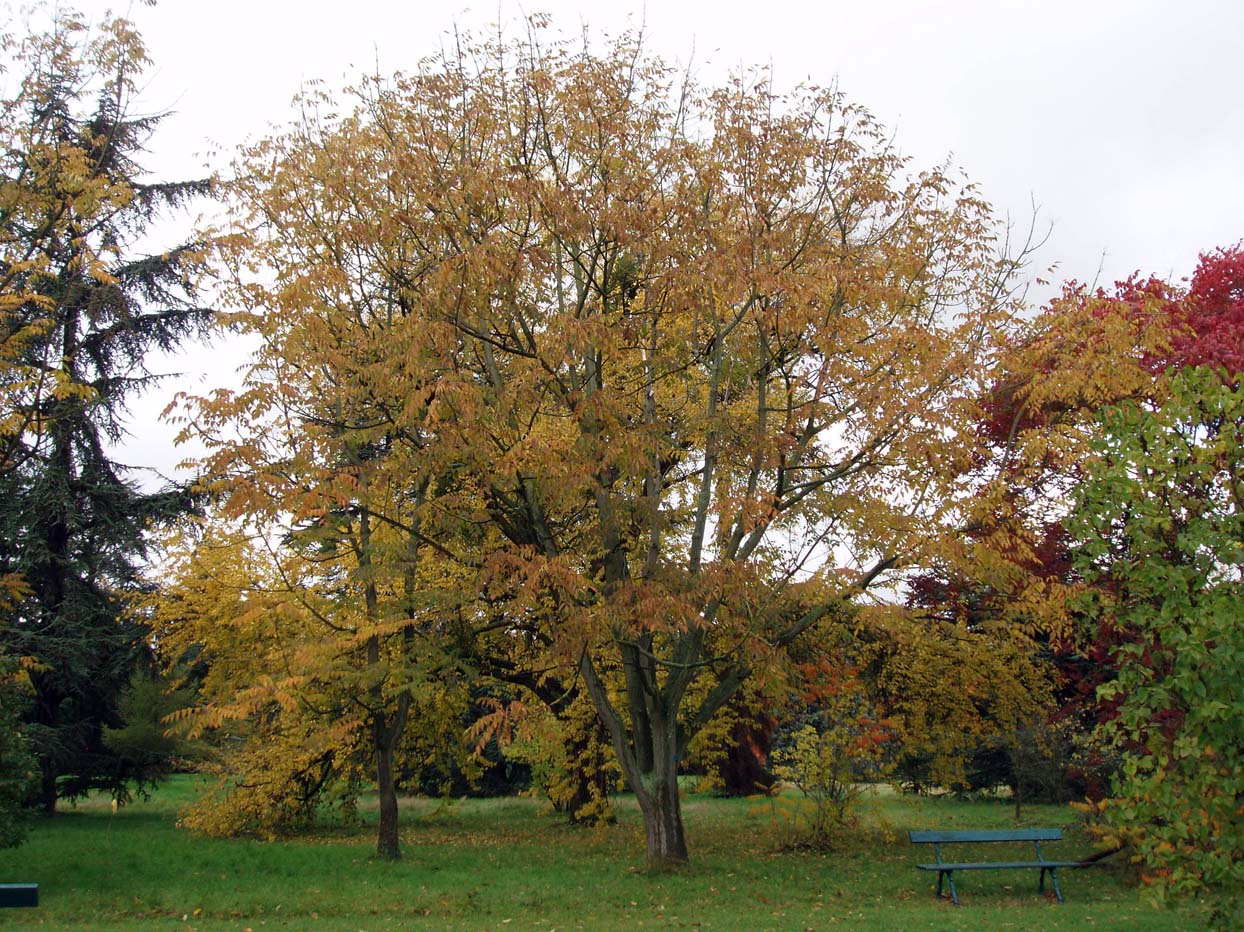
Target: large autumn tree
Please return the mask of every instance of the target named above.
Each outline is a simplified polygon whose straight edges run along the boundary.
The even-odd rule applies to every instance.
[[[198,266],[192,243],[147,255],[134,245],[160,211],[206,192],[206,183],[169,183],[147,179],[137,161],[159,118],[133,115],[132,102],[147,59],[140,39],[126,20],[108,19],[92,30],[79,15],[57,9],[46,32],[3,42],[10,85],[0,103],[0,503],[0,569],[10,600],[0,638],[0,650],[30,660],[33,699],[25,730],[41,763],[38,803],[50,812],[58,800],[101,788],[123,796],[127,784],[147,776],[141,764],[109,750],[102,740],[104,727],[119,725],[118,700],[143,649],[142,630],[126,609],[126,592],[136,589],[149,523],[174,514],[186,504],[181,490],[142,491],[136,473],[107,450],[124,436],[126,404],[153,381],[144,360],[206,327],[208,313],[194,304],[192,278]]]
[[[239,321],[264,337],[263,364],[246,390],[192,405],[192,429],[219,446],[212,467],[244,510],[256,476],[305,521],[361,522],[363,513],[457,567],[462,638],[504,636],[539,658],[538,670],[582,679],[643,813],[651,864],[688,860],[675,776],[689,741],[751,676],[779,672],[785,647],[929,548],[962,518],[954,482],[974,437],[964,431],[990,344],[1007,322],[1014,261],[1001,256],[988,206],[943,170],[913,171],[866,111],[819,87],[779,94],[760,73],[701,89],[647,54],[633,35],[600,50],[548,40],[538,22],[527,42],[476,44],[426,60],[415,73],[364,84],[346,103],[304,108],[303,124],[256,147],[241,166],[232,268]],[[294,469],[271,441],[284,417],[325,441],[313,469]],[[387,495],[406,497],[384,518],[323,489],[375,489],[382,474]]]

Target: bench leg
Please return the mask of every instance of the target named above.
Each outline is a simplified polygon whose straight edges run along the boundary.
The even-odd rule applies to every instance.
[[[948,880],[952,900],[955,906],[960,905],[957,897],[957,893],[953,877],[953,871],[938,871],[938,881],[936,893],[936,897],[940,899],[943,895],[943,879]]]
[[[948,880],[952,901],[955,906],[960,906],[957,896],[957,892],[953,875],[953,871],[946,871],[944,872],[939,872],[939,879],[938,896],[941,897],[941,878],[944,874]]]
[[[1044,893],[1044,883],[1047,872],[1049,874],[1056,897],[1057,901],[1062,905],[1063,899],[1058,883],[1055,868],[1041,868],[1038,891]]]

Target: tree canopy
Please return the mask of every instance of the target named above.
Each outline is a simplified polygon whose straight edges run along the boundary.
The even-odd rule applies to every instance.
[[[415,73],[363,83],[346,102],[309,98],[302,123],[251,148],[239,166],[234,235],[225,250],[237,323],[263,340],[245,389],[191,403],[188,430],[214,448],[205,462],[228,516],[289,523],[288,548],[312,533],[326,554],[351,541],[335,569],[359,611],[370,611],[369,586],[394,632],[429,624],[466,642],[498,634],[559,676],[581,676],[644,814],[652,863],[687,860],[675,775],[689,740],[749,677],[781,671],[783,651],[802,633],[938,543],[963,518],[956,483],[975,441],[969,423],[995,341],[1011,322],[1014,259],[1004,256],[988,205],[944,170],[913,171],[866,111],[819,87],[779,94],[763,74],[741,75],[719,88],[701,88],[655,59],[629,34],[600,51],[545,40],[538,27],[524,42],[481,42],[426,60]],[[457,600],[429,601],[421,573],[454,573]],[[405,681],[388,665],[378,675],[391,686]]]

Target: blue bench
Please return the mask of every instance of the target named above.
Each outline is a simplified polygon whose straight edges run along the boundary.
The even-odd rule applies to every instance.
[[[9,907],[38,907],[39,884],[35,883],[13,883],[11,884],[0,884],[0,908]]]
[[[951,897],[955,905],[959,905],[954,876],[955,871],[997,869],[1035,869],[1039,871],[1038,892],[1043,892],[1047,873],[1052,883],[1053,890],[1059,903],[1064,902],[1057,878],[1057,869],[1085,866],[1083,861],[1052,861],[1045,858],[1041,849],[1041,842],[1062,841],[1062,830],[1055,828],[1029,828],[1023,829],[973,831],[967,830],[943,831],[909,831],[910,841],[915,844],[932,844],[936,863],[916,864],[917,869],[938,872],[937,896],[941,897],[944,879],[948,881]],[[1029,860],[991,861],[948,860],[943,858],[941,846],[951,844],[1013,843],[1033,842],[1036,856]]]

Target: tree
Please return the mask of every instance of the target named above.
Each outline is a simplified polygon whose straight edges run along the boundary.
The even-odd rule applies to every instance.
[[[1176,315],[1174,323],[1182,329],[1175,337],[1171,361],[1184,365],[1222,368],[1231,373],[1244,372],[1244,242],[1232,246],[1219,248],[1202,254]]]
[[[1151,407],[1163,404],[1169,376],[1184,367],[1204,364],[1223,368],[1234,379],[1242,362],[1238,323],[1244,313],[1244,252],[1237,246],[1203,253],[1187,287],[1137,273],[1109,288],[1089,289],[1072,282],[1006,348],[983,402],[979,430],[985,453],[973,467],[977,509],[963,544],[975,558],[942,565],[912,581],[912,603],[937,615],[959,617],[970,625],[1005,625],[1030,641],[1030,653],[1052,659],[1058,671],[1057,718],[1086,734],[1098,722],[1113,715],[1114,702],[1098,702],[1098,688],[1115,677],[1114,653],[1132,635],[1126,629],[1101,625],[1078,610],[1075,596],[1084,585],[1071,559],[1078,543],[1063,526],[1100,430],[1098,414],[1103,407],[1130,401]]]
[[[15,847],[24,840],[26,828],[23,808],[34,783],[37,767],[35,759],[30,752],[29,742],[23,731],[21,716],[26,697],[20,687],[17,676],[18,664],[9,657],[0,654],[0,848]]]
[[[821,656],[800,666],[803,688],[792,704],[797,705],[788,727],[780,738],[773,755],[773,775],[799,789],[804,804],[793,812],[790,827],[813,847],[831,848],[839,830],[856,822],[856,804],[869,785],[882,781],[893,770],[894,760],[891,745],[896,736],[891,723],[881,717],[858,667],[851,661],[856,644],[825,644]],[[800,815],[807,815],[800,833]]]
[[[187,401],[187,430],[207,446],[201,490],[214,499],[218,520],[263,544],[265,580],[241,582],[242,590],[278,594],[284,624],[271,640],[265,630],[251,648],[282,670],[296,656],[295,672],[283,677],[264,665],[227,669],[202,711],[209,724],[250,715],[281,729],[285,749],[326,768],[316,787],[368,757],[381,807],[376,851],[382,859],[398,859],[398,759],[422,695],[454,676],[455,659],[445,649],[472,581],[446,562],[446,544],[473,527],[431,503],[454,484],[452,450],[439,444],[440,428],[431,406],[437,379],[420,374],[435,367],[438,341],[411,319],[399,288],[383,274],[376,256],[406,251],[385,214],[366,201],[375,194],[350,181],[360,163],[380,156],[378,129],[358,120],[343,120],[333,135],[320,135],[313,122],[251,149],[233,184],[237,231],[217,244],[230,303],[241,309],[228,320],[261,341],[242,390]],[[186,633],[216,651],[220,638],[210,630],[214,611],[194,608],[182,618],[175,603],[167,608]],[[275,743],[251,751],[252,769],[263,770]],[[379,161],[366,171],[386,192],[386,169]],[[381,361],[397,361],[402,370],[386,382]],[[332,721],[332,733],[313,725]],[[257,310],[281,305],[278,315]]]
[[[253,425],[288,402],[301,425],[330,423],[340,435],[371,439],[394,489],[417,495],[438,525],[399,523],[458,566],[460,590],[485,604],[460,609],[467,624],[496,624],[542,656],[541,670],[576,671],[610,735],[622,772],[644,815],[650,864],[680,864],[688,859],[675,778],[688,742],[749,677],[779,674],[783,650],[809,628],[919,554],[960,517],[950,481],[971,442],[965,419],[990,343],[1008,323],[1011,260],[1001,256],[987,205],[940,170],[911,175],[880,126],[834,92],[808,87],[783,96],[755,74],[706,91],[683,82],[627,35],[601,53],[543,41],[539,22],[527,42],[474,45],[428,60],[416,74],[363,84],[344,117],[312,114],[293,132],[258,145],[245,164],[234,295],[245,323],[266,334],[282,384],[253,382],[245,417]],[[190,415],[205,436],[222,438],[238,400],[222,395]],[[222,477],[265,470],[258,444],[220,459]],[[297,473],[308,496],[337,480]]]
[[[991,616],[941,615],[894,606],[873,621],[865,636],[878,698],[899,737],[895,781],[919,790],[933,786],[962,791],[981,788],[974,766],[989,753],[1005,758],[1004,771],[988,781],[989,789],[1001,783],[1011,787],[1018,819],[1028,767],[1034,756],[1049,756],[1052,730],[1043,727],[1052,713],[1052,671],[1028,634]]]
[[[1132,402],[1107,409],[1101,416],[1101,433],[1069,527],[1081,544],[1076,562],[1093,588],[1092,613],[1102,627],[1127,632],[1112,651],[1116,677],[1098,690],[1113,712],[1099,725],[1098,737],[1122,759],[1109,799],[1098,810],[1110,836],[1131,842],[1158,894],[1180,894],[1199,890],[1238,891],[1244,875],[1244,822],[1240,808],[1244,754],[1238,726],[1244,707],[1239,671],[1244,642],[1239,616],[1244,593],[1244,392],[1224,370],[1204,368],[1179,370],[1170,381],[1169,394],[1160,407]]]
[[[383,860],[400,859],[397,795],[403,769],[414,772],[423,756],[440,765],[456,745],[465,759],[462,718],[469,701],[469,682],[448,652],[437,649],[447,633],[433,629],[439,619],[434,570],[407,564],[406,536],[373,521],[373,516],[394,516],[355,487],[351,512],[333,509],[331,521],[306,520],[297,530],[260,523],[268,537],[218,521],[206,530],[184,529],[169,545],[163,571],[165,585],[150,598],[151,616],[168,666],[191,658],[198,668],[198,700],[182,716],[193,739],[211,729],[233,747],[209,768],[220,775],[215,790],[193,806],[184,820],[191,828],[213,835],[256,834],[267,838],[310,824],[319,808],[333,800],[351,807],[370,776],[381,802],[376,851]]]
[[[51,812],[59,799],[102,788],[124,799],[127,783],[144,780],[148,771],[139,763],[110,751],[101,740],[104,727],[120,725],[117,704],[142,650],[142,626],[126,608],[127,593],[136,589],[148,525],[182,511],[189,501],[181,488],[141,492],[133,469],[109,456],[105,444],[123,437],[126,402],[155,381],[143,363],[151,351],[168,349],[206,327],[209,313],[193,303],[198,250],[192,242],[152,255],[135,253],[134,244],[158,213],[208,192],[207,182],[148,182],[136,160],[160,117],[133,116],[130,105],[147,59],[141,41],[125,19],[106,20],[93,31],[73,12],[56,12],[49,31],[4,44],[18,83],[0,104],[0,385],[4,402],[0,431],[0,576],[23,581],[21,593],[0,635],[5,650],[32,659],[33,702],[26,728],[40,762],[39,805]]]

